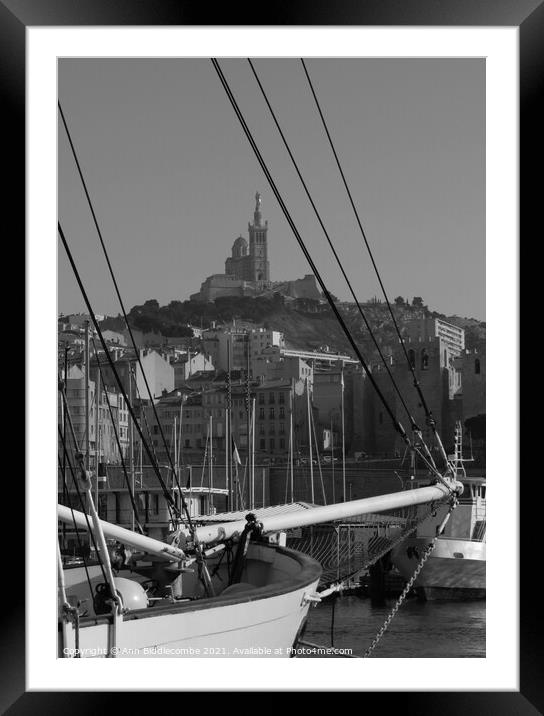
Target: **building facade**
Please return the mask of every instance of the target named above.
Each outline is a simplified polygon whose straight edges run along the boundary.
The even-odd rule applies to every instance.
[[[121,393],[114,387],[104,384],[98,373],[98,369],[91,365],[91,370],[94,380],[89,379],[88,392],[89,407],[88,418],[86,413],[85,371],[76,365],[69,369],[66,384],[66,394],[68,409],[78,448],[85,452],[87,424],[89,429],[89,465],[94,471],[102,464],[118,464],[127,456],[129,444],[129,417],[128,408]],[[63,409],[59,409],[59,423],[63,423]],[[68,445],[73,445],[69,429],[67,429]]]
[[[225,260],[225,274],[214,274],[206,278],[202,284],[199,292],[190,296],[191,301],[210,302],[221,296],[253,296],[258,295],[270,287],[270,268],[268,256],[268,221],[263,222],[261,210],[261,195],[257,192],[255,196],[256,203],[252,222],[248,223],[249,243],[241,234],[233,243],[230,256]]]
[[[435,421],[438,432],[445,446],[453,443],[455,421],[461,418],[461,404],[457,397],[461,389],[461,372],[458,365],[459,348],[447,338],[429,335],[426,341],[420,338],[415,342],[409,339],[405,343],[409,359],[428,407]],[[366,421],[368,443],[373,454],[390,457],[402,455],[405,448],[404,442],[393,426],[391,419],[372,386],[367,381],[365,393],[366,406],[371,409]],[[433,431],[427,423],[424,407],[414,386],[412,372],[401,349],[397,348],[390,357],[390,370],[411,414],[422,431],[425,442],[432,448],[434,444]],[[407,413],[383,365],[375,365],[372,374],[397,419],[409,435],[411,427]]]

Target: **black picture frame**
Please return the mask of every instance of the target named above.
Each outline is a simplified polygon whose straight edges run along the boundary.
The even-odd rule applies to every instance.
[[[544,75],[544,6],[540,0],[409,0],[359,0],[340,0],[327,4],[294,2],[256,7],[249,13],[243,6],[235,7],[230,4],[211,9],[209,4],[198,5],[179,0],[80,0],[76,3],[65,0],[3,0],[0,4],[0,60],[3,103],[9,149],[14,157],[4,162],[5,176],[9,178],[4,194],[6,211],[17,216],[9,245],[24,246],[25,200],[25,30],[27,26],[138,25],[327,25],[519,26],[520,50],[521,230],[539,226],[533,216],[539,205],[536,198],[538,170],[536,148],[542,137],[535,105],[540,97]],[[375,698],[381,709],[396,708],[401,713],[432,714],[534,714],[544,712],[541,666],[538,657],[541,636],[536,627],[540,609],[535,592],[533,551],[539,543],[536,531],[539,519],[531,519],[529,502],[535,503],[527,489],[521,493],[522,507],[520,642],[520,692],[435,692],[413,693],[366,693],[362,695],[365,710]],[[24,592],[20,566],[10,561],[4,573],[18,573],[3,584],[11,599],[1,618],[0,706],[3,712],[18,716],[27,713],[76,713],[80,716],[111,705],[112,694],[92,693],[25,692]],[[10,479],[10,499],[16,505],[24,505],[24,480]],[[153,701],[148,708],[164,708]],[[144,694],[138,696],[141,708],[144,702]]]

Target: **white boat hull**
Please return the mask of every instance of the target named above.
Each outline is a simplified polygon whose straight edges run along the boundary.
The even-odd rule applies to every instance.
[[[109,655],[123,658],[212,657],[226,658],[251,657],[285,658],[290,656],[298,634],[306,619],[311,602],[307,598],[315,593],[321,573],[319,564],[305,555],[289,550],[254,544],[248,553],[248,577],[259,581],[259,573],[269,572],[264,584],[239,593],[187,602],[172,603],[133,611],[117,619],[114,627],[110,615],[82,618],[78,635],[74,624],[64,622],[61,626],[59,656],[104,657]],[[275,562],[271,565],[270,556],[274,556]]]
[[[415,582],[414,587],[419,596],[428,600],[443,599],[484,599],[486,594],[486,542],[440,537],[437,541],[434,549]],[[426,545],[430,542],[430,538],[409,538],[392,551],[392,561],[406,580],[411,578]]]

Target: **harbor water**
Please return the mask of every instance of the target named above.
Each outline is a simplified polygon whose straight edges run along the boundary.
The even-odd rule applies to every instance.
[[[404,602],[373,652],[371,658],[484,658],[486,654],[485,600],[477,601],[422,601],[412,598]],[[341,649],[352,649],[353,656],[362,656],[378,632],[395,603],[395,599],[388,599],[385,606],[372,606],[370,599],[353,596],[341,596],[336,599],[334,614],[334,647]],[[325,647],[331,646],[331,622],[333,601],[327,600],[310,610],[304,640]],[[312,659],[312,653],[304,654]]]

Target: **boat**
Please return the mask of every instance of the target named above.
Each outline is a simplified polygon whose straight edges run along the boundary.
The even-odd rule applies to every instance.
[[[433,551],[413,585],[417,595],[424,600],[455,600],[486,599],[486,481],[484,477],[467,477],[463,463],[467,461],[462,458],[462,427],[458,422],[455,434],[455,451],[452,457],[458,478],[464,486],[464,491],[459,500],[459,504],[442,534],[437,540]],[[433,533],[431,521],[426,521],[419,526],[416,535],[405,540],[391,552],[392,562],[405,578],[409,579]],[[416,480],[416,485],[422,484]]]
[[[93,506],[90,486],[87,492],[91,514],[87,515],[64,505],[58,505],[59,521],[82,528],[90,527],[100,547],[101,565],[64,567],[59,553],[59,657],[226,657],[231,658],[257,656],[288,658],[294,654],[311,606],[319,603],[326,593],[316,591],[322,574],[321,564],[305,554],[285,547],[285,532],[296,527],[326,523],[336,519],[447,499],[451,494],[446,485],[438,484],[412,490],[331,505],[295,509],[292,504],[248,513],[225,514],[202,520],[193,533],[181,527],[173,534],[170,542],[163,542],[99,519]],[[123,563],[114,576],[105,538],[127,547]],[[190,539],[201,545],[208,579],[203,579]],[[229,540],[237,545],[231,560],[227,559]],[[461,487],[456,483],[450,486],[457,491]],[[180,544],[190,547],[185,552]]]
[[[110,656],[138,658],[161,657],[288,657],[307,616],[309,607],[316,598],[316,587],[322,571],[319,563],[303,554],[274,544],[249,544],[241,581],[228,586],[227,563],[218,564],[218,560],[208,560],[208,566],[214,573],[212,584],[217,596],[206,598],[193,571],[183,572],[180,596],[167,595],[177,578],[176,569],[169,573],[167,567],[159,571],[155,565],[137,570],[121,570],[114,578],[116,588],[122,596],[124,613],[112,618],[109,610],[98,615],[93,608],[93,600],[83,568],[66,569],[65,574],[66,594],[69,601],[86,607],[85,615],[76,622],[64,619],[60,633],[59,656],[103,657]],[[91,583],[95,589],[103,581],[100,567],[90,567]],[[150,584],[154,593],[163,595],[150,598]]]

